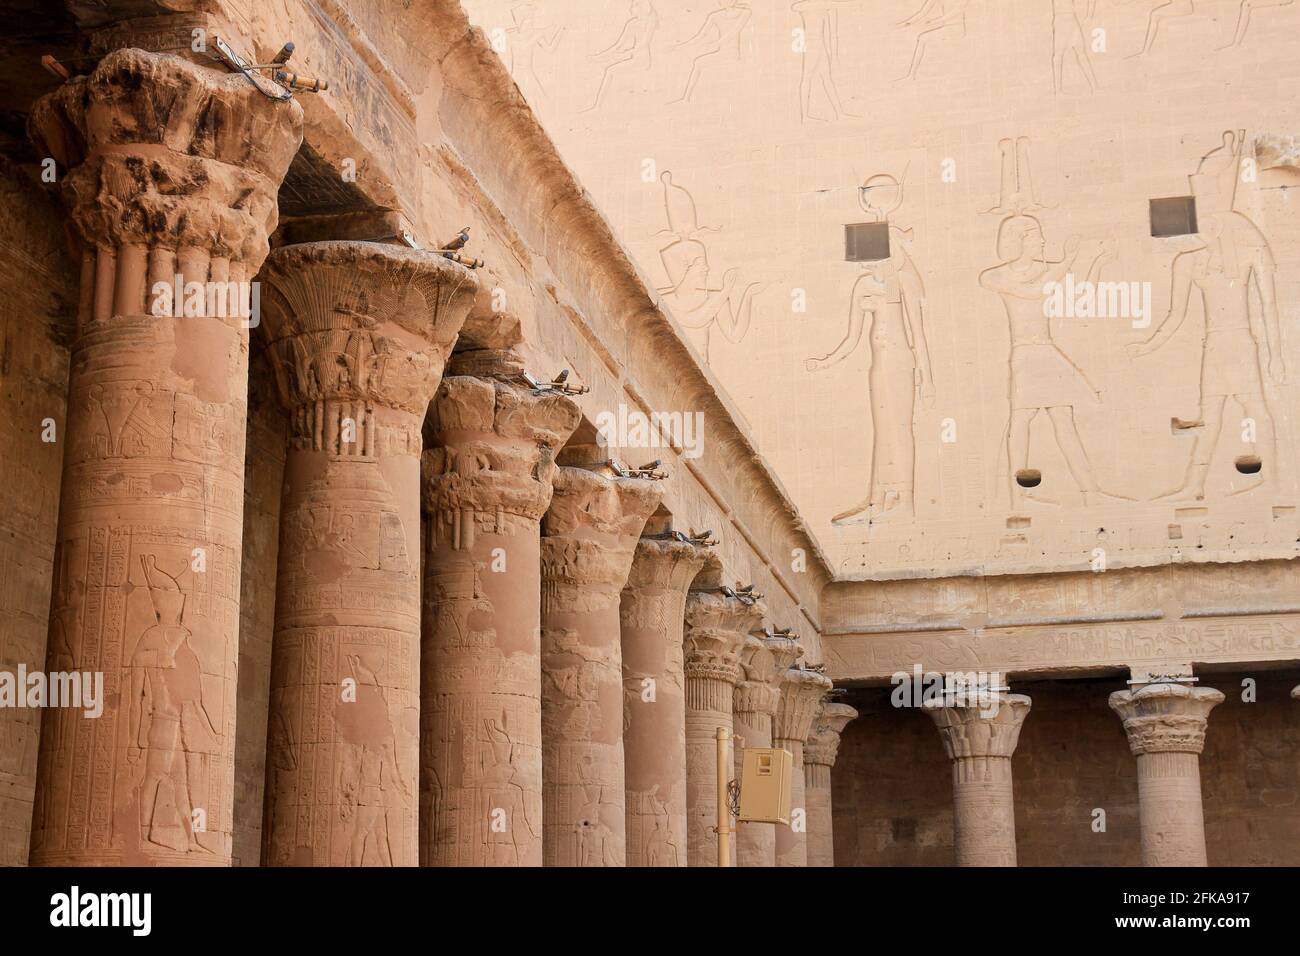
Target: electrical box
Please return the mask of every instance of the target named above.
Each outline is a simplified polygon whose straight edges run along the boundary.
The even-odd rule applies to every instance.
[[[740,785],[740,805],[739,820],[745,822],[778,823],[788,825],[790,821],[793,755],[786,750],[775,748],[744,748]]]

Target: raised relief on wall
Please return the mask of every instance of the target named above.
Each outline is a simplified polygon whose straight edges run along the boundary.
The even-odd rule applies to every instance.
[[[1053,88],[1056,93],[1064,90],[1066,66],[1071,62],[1076,63],[1091,92],[1097,89],[1097,80],[1091,63],[1089,46],[1084,33],[1084,23],[1091,21],[1095,14],[1097,0],[1052,0],[1053,62]]]
[[[859,190],[859,202],[865,212],[887,229],[888,241],[872,252],[884,257],[865,260],[850,293],[848,328],[841,343],[827,355],[806,360],[806,368],[813,373],[832,367],[856,351],[866,331],[870,362],[867,385],[872,415],[872,452],[865,499],[831,518],[834,524],[861,523],[894,515],[914,517],[915,453],[914,420],[918,395],[925,404],[933,404],[934,386],[926,334],[926,300],[923,280],[907,249],[912,233],[890,222],[889,216],[902,204],[903,184],[890,174],[881,174],[870,177]]]
[[[1186,473],[1180,486],[1160,498],[1174,501],[1203,500],[1208,476],[1224,432],[1224,413],[1229,397],[1240,408],[1253,452],[1236,460],[1239,473],[1257,476],[1237,493],[1263,486],[1276,488],[1275,426],[1265,392],[1265,369],[1273,383],[1282,384],[1285,374],[1275,282],[1275,260],[1267,239],[1252,219],[1234,209],[1245,143],[1244,130],[1224,131],[1221,145],[1207,153],[1189,179],[1194,200],[1197,233],[1177,238],[1181,248],[1173,262],[1170,310],[1147,341],[1129,347],[1134,356],[1148,355],[1162,348],[1185,323],[1193,300],[1199,302],[1204,318],[1200,368],[1200,410],[1196,421],[1179,420],[1179,432],[1195,434]]]
[[[926,0],[922,7],[898,25],[907,28],[917,28],[913,51],[907,73],[897,81],[915,79],[931,44],[944,40],[964,39],[967,34],[967,10],[970,0]]]
[[[669,306],[673,316],[684,329],[706,364],[711,361],[711,345],[715,329],[731,344],[739,344],[748,332],[752,316],[754,296],[764,287],[761,282],[744,282],[739,267],[727,268],[720,278],[711,269],[707,247],[699,237],[703,233],[717,231],[718,227],[700,226],[694,199],[685,188],[674,183],[671,171],[665,170],[661,175],[667,229],[660,232],[658,236],[668,236],[670,241],[659,249],[659,256],[669,281],[657,289]]]
[[[628,74],[648,71],[651,67],[651,43],[658,24],[658,15],[650,0],[631,0],[629,13],[616,38],[610,45],[592,54],[590,58],[601,71],[593,103],[579,112],[589,112],[598,109],[614,80]]]
[[[845,108],[836,80],[839,52],[839,8],[846,4],[857,4],[859,0],[796,0],[791,7],[800,19],[797,50],[801,53],[801,66],[799,99],[801,120],[838,120],[841,116],[856,117],[861,116]],[[830,108],[830,117],[823,115],[815,109],[823,100]]]
[[[685,49],[692,59],[682,94],[673,103],[690,100],[702,75],[706,68],[718,72],[725,71],[740,62],[743,53],[742,34],[752,15],[751,6],[738,0],[717,0],[718,7],[706,15],[698,30],[691,36],[675,45],[674,49]]]
[[[1033,422],[1040,412],[1050,417],[1055,440],[1086,505],[1124,497],[1102,491],[1075,422],[1075,406],[1101,402],[1100,393],[1081,368],[1056,344],[1045,308],[1045,287],[1081,270],[1090,284],[1096,281],[1103,263],[1114,256],[1112,243],[1095,240],[1084,243],[1077,236],[1066,240],[1064,258],[1055,261],[1046,257],[1047,243],[1042,222],[1027,211],[1042,208],[1034,198],[1029,176],[1027,141],[1023,137],[1015,142],[1003,140],[1001,198],[994,210],[1005,215],[997,231],[996,252],[1000,262],[980,274],[979,284],[999,297],[1009,324],[1011,351],[1008,367],[1009,418],[999,455],[1007,470],[999,476],[1013,509],[1022,504],[1028,489],[1037,488],[1044,475],[1033,464],[1030,436]],[[1059,499],[1033,497],[1059,505]]]

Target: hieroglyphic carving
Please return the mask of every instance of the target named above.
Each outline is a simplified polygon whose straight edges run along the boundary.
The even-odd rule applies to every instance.
[[[677,43],[674,49],[686,47],[691,57],[691,65],[682,94],[675,102],[689,101],[706,65],[712,65],[715,61],[734,64],[739,63],[743,53],[742,34],[753,14],[750,5],[739,0],[717,0],[718,7],[707,14],[696,32],[688,38]]]
[[[800,18],[803,42],[799,96],[800,114],[803,120],[824,119],[813,112],[813,98],[816,93],[822,94],[831,108],[833,121],[843,116],[855,117],[859,115],[846,109],[839,92],[836,76],[839,53],[839,7],[858,0],[795,0],[790,7]]]
[[[301,138],[302,110],[294,103],[272,103],[240,77],[225,75],[167,56],[122,49],[104,56],[92,74],[68,82],[32,107],[31,131],[43,155],[53,156],[82,248],[82,300],[73,357],[57,564],[60,568],[49,650],[51,668],[104,673],[105,708],[98,720],[64,708],[48,714],[34,818],[32,861],[39,864],[226,865],[231,855],[234,727],[248,333],[240,319],[205,315],[178,319],[150,314],[152,282],[245,282],[261,265],[276,218],[276,191]]]
[[[591,55],[590,59],[600,67],[601,72],[593,103],[582,112],[591,112],[599,107],[615,76],[634,70],[646,71],[651,67],[651,43],[658,24],[658,15],[651,0],[630,0],[629,15],[624,22],[616,39],[607,47]]]
[[[1199,765],[1210,711],[1226,698],[1216,689],[1169,683],[1154,683],[1110,694],[1109,706],[1121,717],[1131,750],[1137,759],[1143,865],[1149,866],[1203,866],[1207,863]]]
[[[952,763],[955,859],[958,866],[1016,866],[1014,803],[1011,761],[1024,720],[1031,707],[1030,697],[1004,693],[995,688],[981,688],[977,702],[956,702],[949,707],[941,697],[926,708],[940,733],[945,751]]]
[[[646,479],[622,477],[603,467],[598,471],[564,465],[556,473],[552,502],[543,520],[541,554],[542,580],[542,711],[544,855],[545,865],[622,866],[626,861],[626,829],[623,731],[624,710],[620,639],[620,595],[630,573],[639,536],[663,494],[661,486]]]
[[[899,81],[916,78],[929,45],[937,40],[965,38],[967,27],[966,17],[969,0],[927,0],[920,9],[897,25],[901,27],[919,26],[908,71]]]
[[[907,249],[912,231],[895,226],[888,218],[903,201],[903,184],[890,174],[869,177],[859,190],[859,203],[876,221],[888,224],[889,257],[865,263],[850,293],[848,330],[838,347],[825,357],[807,360],[806,369],[816,372],[833,366],[855,352],[866,330],[870,360],[868,384],[872,414],[872,454],[867,496],[861,503],[832,517],[833,524],[873,521],[895,515],[910,519],[914,514],[915,460],[914,418],[918,391],[922,402],[933,405],[935,391],[926,331],[926,300],[923,280]]]
[[[637,545],[627,586],[622,591],[620,607],[623,686],[627,837],[627,866],[687,866],[687,817],[685,695],[683,636],[686,590],[704,562],[706,551],[688,541],[642,539]]]
[[[1077,63],[1090,91],[1094,93],[1098,84],[1091,62],[1089,47],[1084,35],[1083,23],[1091,20],[1095,14],[1097,0],[1052,0],[1053,64],[1053,90],[1059,93],[1063,91],[1065,69],[1071,56]]]
[[[473,302],[478,283],[469,271],[437,255],[367,242],[320,242],[283,246],[266,263],[265,324],[280,391],[290,421],[273,652],[263,862],[268,865],[413,866],[417,864],[420,658],[419,495],[421,424],[457,334]]]
[[[517,356],[485,351],[454,356],[430,412],[424,466],[424,505],[427,517],[422,668],[421,753],[421,864],[437,866],[540,866],[543,861],[542,793],[540,521],[551,501],[555,454],[579,423],[579,413],[571,398],[536,393],[508,382],[523,370]]]
[[[1205,155],[1189,181],[1196,204],[1197,235],[1187,237],[1172,264],[1172,292],[1169,312],[1146,341],[1129,348],[1135,357],[1153,352],[1169,341],[1186,320],[1193,294],[1201,303],[1205,323],[1201,350],[1199,419],[1181,429],[1196,432],[1190,460],[1181,485],[1160,498],[1173,501],[1203,501],[1211,463],[1222,438],[1225,405],[1230,397],[1254,426],[1251,437],[1257,476],[1237,492],[1276,487],[1277,469],[1275,425],[1266,394],[1263,369],[1279,385],[1286,376],[1275,287],[1275,259],[1266,237],[1251,219],[1234,209],[1245,142],[1244,130],[1226,130],[1221,145]],[[1260,304],[1258,315],[1251,303],[1257,299]]]

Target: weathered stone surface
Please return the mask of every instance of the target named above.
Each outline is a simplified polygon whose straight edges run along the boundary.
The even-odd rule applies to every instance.
[[[624,699],[624,744],[628,866],[687,866],[688,860],[685,681],[683,647],[684,619],[687,589],[707,558],[704,549],[688,542],[642,538],[637,544],[628,581],[620,600],[621,646]]]
[[[1109,698],[1110,707],[1121,717],[1131,750],[1137,759],[1143,864],[1147,866],[1206,866],[1207,858],[1199,760],[1205,744],[1207,723],[1210,711],[1225,700],[1222,693],[1211,688],[1152,682],[1134,690],[1116,691]]]
[[[850,705],[824,700],[804,748],[804,759],[807,818],[807,865],[811,867],[830,867],[834,865],[834,849],[831,774],[837,756],[842,732],[847,724],[857,718],[858,712]]]
[[[735,747],[735,773],[738,780],[743,766],[743,750],[772,747],[772,724],[780,703],[781,685],[788,669],[804,652],[796,637],[764,633],[748,635],[740,653],[742,676],[736,686],[733,701],[734,731],[744,740]],[[774,824],[740,822],[736,840],[736,860],[738,866],[772,867],[776,865]]]
[[[832,681],[823,674],[805,667],[801,664],[786,671],[781,681],[781,695],[772,730],[773,746],[788,750],[793,756],[791,796],[792,816],[791,825],[777,824],[775,828],[776,865],[780,867],[800,867],[808,865],[807,846],[808,814],[804,760],[804,748],[825,695],[832,688]],[[796,829],[794,815],[803,816],[803,829]]]
[[[542,710],[544,862],[556,866],[621,866],[626,864],[626,831],[623,729],[624,715],[620,626],[620,595],[630,573],[639,536],[663,494],[657,483],[565,466],[557,470],[551,504],[543,520],[541,552],[542,636]]]
[[[570,398],[537,394],[506,381],[521,370],[516,357],[471,351],[454,357],[433,404],[428,423],[424,486],[426,533],[421,709],[421,865],[539,866],[543,863],[541,615],[541,520],[551,502],[556,453],[577,426],[580,414]]]
[[[268,101],[243,80],[163,55],[125,49],[106,56],[88,77],[77,77],[35,105],[29,122],[34,142],[61,168],[60,183],[82,250],[81,306],[73,350],[55,594],[47,660],[49,670],[104,672],[106,696],[104,716],[92,721],[76,710],[53,710],[44,724],[31,860],[40,864],[226,865],[231,855],[239,582],[242,530],[248,331],[241,319],[214,315],[206,303],[197,316],[157,315],[154,282],[246,282],[260,267],[276,217],[275,192],[302,135],[298,105]]]
[[[464,268],[436,255],[367,242],[320,242],[282,247],[271,256],[264,271],[266,328],[282,401],[290,419],[272,669],[263,860],[268,865],[415,866],[418,861],[420,662],[420,484],[422,423],[460,326],[472,302],[476,281]]]
[[[1032,704],[1028,696],[992,690],[979,694],[980,701],[950,705],[941,700],[926,708],[940,733],[946,755],[952,763],[955,855],[957,866],[1016,866],[1015,810],[1011,759],[1016,747],[1022,725]]]

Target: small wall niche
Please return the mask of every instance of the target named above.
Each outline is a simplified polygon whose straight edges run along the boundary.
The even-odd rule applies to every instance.
[[[866,262],[887,260],[890,256],[890,246],[889,227],[887,222],[845,224],[845,260],[852,262]]]
[[[1197,233],[1198,229],[1195,196],[1150,199],[1150,216],[1151,236],[1156,237],[1170,237]]]

